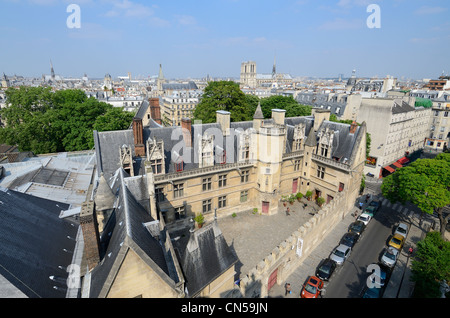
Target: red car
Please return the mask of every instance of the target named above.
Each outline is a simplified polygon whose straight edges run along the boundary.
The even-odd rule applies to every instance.
[[[310,276],[308,279],[301,292],[300,295],[301,298],[316,298],[320,295],[321,291],[323,288],[324,284],[322,280],[314,276]]]

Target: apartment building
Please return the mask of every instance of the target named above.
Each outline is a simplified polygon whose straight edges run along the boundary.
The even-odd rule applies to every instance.
[[[401,99],[377,98],[363,99],[359,110],[357,122],[365,121],[367,125],[367,130],[371,136],[371,146],[370,155],[367,159],[366,166],[363,173],[379,177],[386,176],[402,166],[402,163],[408,162],[406,156],[415,151],[423,149],[425,139],[428,135],[428,131],[431,117],[431,109],[422,107],[414,107],[414,98],[408,97]]]

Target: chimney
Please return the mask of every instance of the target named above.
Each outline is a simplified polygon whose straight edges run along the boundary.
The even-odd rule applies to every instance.
[[[84,252],[88,267],[90,272],[100,261],[100,242],[97,219],[96,214],[94,201],[87,201],[82,204],[80,215],[80,222],[83,234],[84,244]]]
[[[156,122],[161,125],[162,124],[160,110],[159,98],[150,98],[149,101],[150,106],[151,118]]]
[[[224,136],[228,136],[230,133],[230,112],[222,110],[218,110],[217,112],[216,110],[216,122],[219,123],[220,126],[222,131],[222,135]]]
[[[286,110],[282,109],[272,109],[272,118],[275,124],[280,125],[284,125],[285,123],[285,116]]]
[[[350,126],[350,132],[351,134],[355,134],[356,130],[358,126],[356,122],[354,120]]]
[[[183,136],[183,137],[186,147],[192,147],[192,140],[191,119],[189,118],[182,118],[181,121],[181,125]]]
[[[145,156],[145,146],[143,140],[143,128],[142,119],[136,117],[134,118],[133,119],[133,134],[134,138],[135,156],[141,157]]]

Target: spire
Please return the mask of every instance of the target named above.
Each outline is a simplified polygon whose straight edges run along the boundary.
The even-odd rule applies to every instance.
[[[163,73],[162,70],[162,66],[160,63],[159,68],[159,72],[158,79],[162,79],[160,80],[164,79]]]
[[[317,143],[317,140],[314,131],[313,127],[312,126],[309,132],[308,136],[305,143],[305,146],[314,147],[316,147]]]
[[[51,58],[50,60],[51,72],[51,76],[53,80],[55,77],[54,69],[52,63]]]
[[[256,110],[253,116],[253,119],[264,119],[264,118],[261,108],[260,102],[258,102],[258,105]]]
[[[276,73],[276,54],[274,57],[274,62],[272,72],[272,77],[275,77]]]

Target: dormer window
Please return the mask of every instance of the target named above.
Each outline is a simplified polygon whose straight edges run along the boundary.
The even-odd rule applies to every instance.
[[[174,164],[174,168],[176,172],[182,172],[183,170],[184,163],[182,159],[181,162],[176,163]]]

